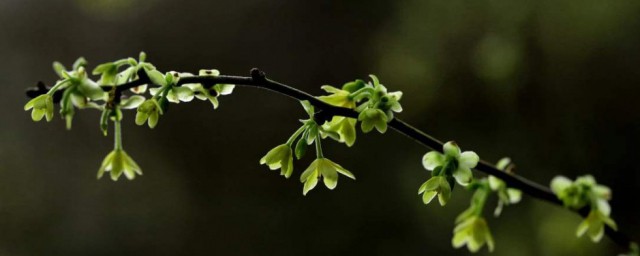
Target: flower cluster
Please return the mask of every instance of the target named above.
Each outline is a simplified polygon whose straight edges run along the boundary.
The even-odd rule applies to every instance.
[[[470,207],[457,216],[456,221],[457,226],[454,230],[454,235],[452,239],[452,243],[455,248],[460,248],[466,244],[468,249],[472,252],[476,252],[486,243],[490,251],[493,251],[494,243],[490,230],[482,214],[487,201],[491,193],[494,192],[498,194],[498,206],[494,212],[494,216],[498,217],[504,205],[519,203],[521,191],[512,188],[508,188],[503,181],[493,176],[489,176],[488,178],[476,179],[466,188],[474,192],[470,203]],[[509,172],[510,158],[502,158],[497,165],[497,169]]]
[[[455,181],[462,186],[467,186],[473,178],[471,169],[477,165],[479,158],[477,154],[471,151],[462,152],[455,142],[451,141],[443,144],[443,150],[444,154],[436,151],[432,151],[424,155],[422,162],[425,169],[432,171],[432,177],[420,187],[419,194],[423,194],[423,203],[428,204],[437,194],[439,199],[439,203],[443,206],[447,203],[450,197]]]
[[[394,118],[394,112],[398,113],[403,110],[399,102],[402,96],[402,92],[387,92],[386,87],[381,84],[376,76],[370,75],[372,82],[366,83],[362,80],[357,80],[350,82],[344,84],[341,89],[327,85],[320,87],[330,95],[319,96],[318,99],[335,106],[353,109],[359,112],[358,120],[353,118],[335,116],[328,122],[322,125],[326,131],[337,134],[337,140],[350,146],[354,145],[356,138],[356,132],[355,128],[357,121],[361,121],[361,128],[363,132],[367,133],[375,129],[382,133],[386,131],[388,122]]]
[[[353,174],[338,164],[324,157],[321,145],[321,139],[329,136],[334,137],[331,132],[318,125],[314,119],[315,115],[315,108],[307,101],[300,102],[310,118],[306,120],[300,120],[303,124],[289,139],[286,143],[275,147],[268,152],[265,156],[260,159],[260,164],[265,164],[272,170],[281,169],[280,174],[288,178],[293,174],[293,154],[298,159],[302,158],[306,152],[308,146],[312,144],[316,145],[316,159],[310,165],[301,175],[300,180],[303,184],[303,194],[305,195],[317,185],[319,178],[323,178],[323,182],[327,188],[333,189],[337,186],[338,174],[342,174],[350,178],[355,179]],[[295,142],[295,150],[292,148]]]
[[[590,211],[588,215],[579,225],[575,234],[580,237],[587,232],[593,242],[598,242],[603,237],[605,224],[613,229],[617,229],[616,223],[609,217],[611,210],[608,201],[611,197],[611,192],[608,187],[597,184],[594,178],[590,175],[585,175],[578,178],[574,181],[562,176],[555,177],[551,182],[551,189],[563,203],[565,207],[573,209],[580,209],[584,207],[590,207]]]
[[[141,52],[138,59],[128,58],[100,64],[94,68],[91,74],[101,76],[97,81],[92,80],[87,73],[87,61],[83,58],[78,58],[69,70],[59,62],[53,62],[53,68],[60,78],[45,94],[39,95],[26,103],[23,109],[32,111],[31,116],[34,121],[45,119],[50,122],[54,115],[54,95],[62,95],[60,102],[60,115],[66,119],[67,128],[71,128],[72,119],[76,108],[93,108],[102,111],[100,122],[100,127],[106,137],[109,124],[113,123],[116,131],[114,137],[116,142],[114,150],[106,156],[98,173],[99,178],[103,176],[105,172],[110,172],[112,180],[116,180],[123,174],[129,179],[133,179],[136,174],[142,174],[140,168],[122,148],[120,125],[122,118],[122,109],[137,109],[135,124],[142,125],[147,123],[150,128],[154,128],[158,123],[160,117],[166,110],[169,103],[189,102],[195,98],[210,101],[216,109],[219,105],[218,97],[222,95],[228,95],[232,93],[235,85],[225,84],[204,85],[200,84],[185,84],[181,86],[180,79],[194,75],[189,73],[168,72],[164,73],[159,71],[150,63],[146,62],[146,54]],[[124,95],[118,87],[142,78],[148,78],[149,84],[142,84],[130,89],[132,95]],[[199,77],[215,77],[221,75],[217,69],[200,70]],[[152,97],[147,98],[143,95],[148,90]]]

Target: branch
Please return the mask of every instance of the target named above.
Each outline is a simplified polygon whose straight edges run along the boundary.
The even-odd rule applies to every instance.
[[[182,77],[176,85],[193,84],[201,83],[205,87],[210,87],[216,84],[229,84],[266,89],[292,98],[299,101],[307,100],[319,110],[318,115],[322,122],[329,120],[334,116],[342,116],[354,118],[358,118],[358,112],[351,109],[334,106],[324,102],[305,92],[284,84],[266,78],[265,73],[254,67],[250,77],[221,75],[217,76],[202,76]],[[494,176],[502,180],[510,187],[517,188],[530,196],[560,206],[564,205],[549,188],[545,186],[515,174],[505,172],[486,161],[481,160],[474,169],[485,174]],[[398,132],[410,138],[428,148],[442,153],[443,143],[435,138],[399,119],[395,118],[387,124]],[[613,242],[626,249],[630,247],[631,243],[629,236],[624,233],[612,229],[605,224],[605,233]],[[145,71],[140,70],[136,80],[120,85],[116,89],[116,94],[120,94],[124,91],[145,84],[152,84]],[[26,95],[32,98],[49,91],[40,82],[37,89],[29,89]],[[585,218],[589,213],[588,206],[578,210],[571,210]],[[106,91],[111,90],[113,86],[103,84],[102,88]]]

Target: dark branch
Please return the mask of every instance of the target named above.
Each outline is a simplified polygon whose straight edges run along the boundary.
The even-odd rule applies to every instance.
[[[251,77],[233,76],[196,76],[180,78],[177,87],[186,84],[195,84],[199,83],[206,87],[211,87],[217,84],[233,84],[243,86],[261,88],[273,91],[300,101],[307,100],[320,111],[323,120],[328,120],[333,116],[341,116],[357,118],[358,113],[351,109],[339,107],[328,104],[305,92],[281,83],[268,79],[263,71],[256,68],[251,70]],[[481,160],[475,169],[480,172],[500,178],[510,187],[517,188],[530,196],[556,205],[563,206],[563,204],[549,188],[520,176],[502,171],[488,162]],[[400,133],[431,149],[442,152],[443,143],[418,129],[395,117],[388,125]],[[605,233],[612,241],[625,248],[629,248],[631,241],[628,236],[605,225]],[[150,80],[145,71],[141,70],[137,73],[139,78],[130,82],[117,86],[116,93],[120,93],[126,90],[145,84],[151,84]],[[39,85],[37,89],[29,89],[26,95],[32,98],[47,92],[43,85]],[[573,211],[584,217],[589,214],[589,207]],[[107,85],[101,87],[106,91],[111,90],[113,86]]]

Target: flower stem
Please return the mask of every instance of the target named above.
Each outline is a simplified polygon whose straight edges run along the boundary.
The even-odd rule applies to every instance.
[[[114,123],[114,141],[115,139],[114,145],[114,149],[117,150],[122,150],[121,126],[121,122],[119,120],[115,120]]]
[[[317,158],[324,158],[322,150],[321,141],[321,137],[319,133],[318,134],[315,140],[316,152]]]
[[[51,88],[47,93],[48,95],[52,95],[61,87],[69,82],[69,80],[67,79],[65,79],[60,82],[56,84],[52,87]]]
[[[479,199],[478,205],[475,210],[476,210],[475,214],[478,216],[481,216],[482,214],[483,209],[486,202],[490,193],[489,194],[490,187],[489,189],[488,184],[482,184],[478,191],[479,191],[481,196]]]
[[[307,126],[306,124],[302,126],[287,140],[286,144],[290,146],[291,147],[296,138],[307,128]]]

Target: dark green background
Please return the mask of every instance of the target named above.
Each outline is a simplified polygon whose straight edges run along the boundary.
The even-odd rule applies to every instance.
[[[262,90],[239,87],[232,96],[223,97],[218,111],[202,101],[172,106],[154,130],[133,124],[134,112],[125,113],[124,146],[145,172],[134,181],[95,180],[96,172],[103,157],[112,149],[112,137],[104,138],[98,128],[99,112],[90,110],[79,112],[69,133],[58,115],[52,123],[34,123],[22,108],[26,100],[23,90],[41,80],[51,84],[56,78],[50,65],[55,59],[69,65],[79,56],[86,57],[92,65],[133,55],[143,49],[160,70],[195,71],[201,68],[219,68],[224,74],[247,75],[250,68],[259,66],[271,78],[319,96],[321,84],[337,85],[375,73],[389,89],[404,91],[402,119],[445,141],[454,139],[466,150],[473,150],[490,162],[507,155],[514,159],[520,174],[545,185],[558,173],[571,177],[588,173],[613,189],[612,214],[622,230],[640,238],[638,186],[640,127],[640,2],[635,0],[601,1],[542,0],[446,1],[249,1],[85,0],[67,1],[1,0],[0,5],[0,81],[2,89],[0,132],[0,255],[468,255],[467,249],[453,249],[450,244],[454,218],[468,206],[469,193],[457,188],[448,207],[422,204],[416,189],[430,176],[419,161],[427,149],[392,131],[383,136],[375,133],[359,136],[353,149],[333,142],[324,143],[326,156],[351,170],[359,179],[355,182],[342,177],[335,192],[319,186],[304,198],[298,175],[312,160],[311,156],[295,163],[295,175],[288,180],[258,164],[258,159],[272,147],[284,142],[306,115],[296,101]],[[562,208],[525,197],[520,205],[506,208],[501,219],[491,217],[493,202],[488,205],[487,218],[496,240],[496,255],[613,255],[621,250],[605,237],[599,245],[573,235],[580,218]]]

